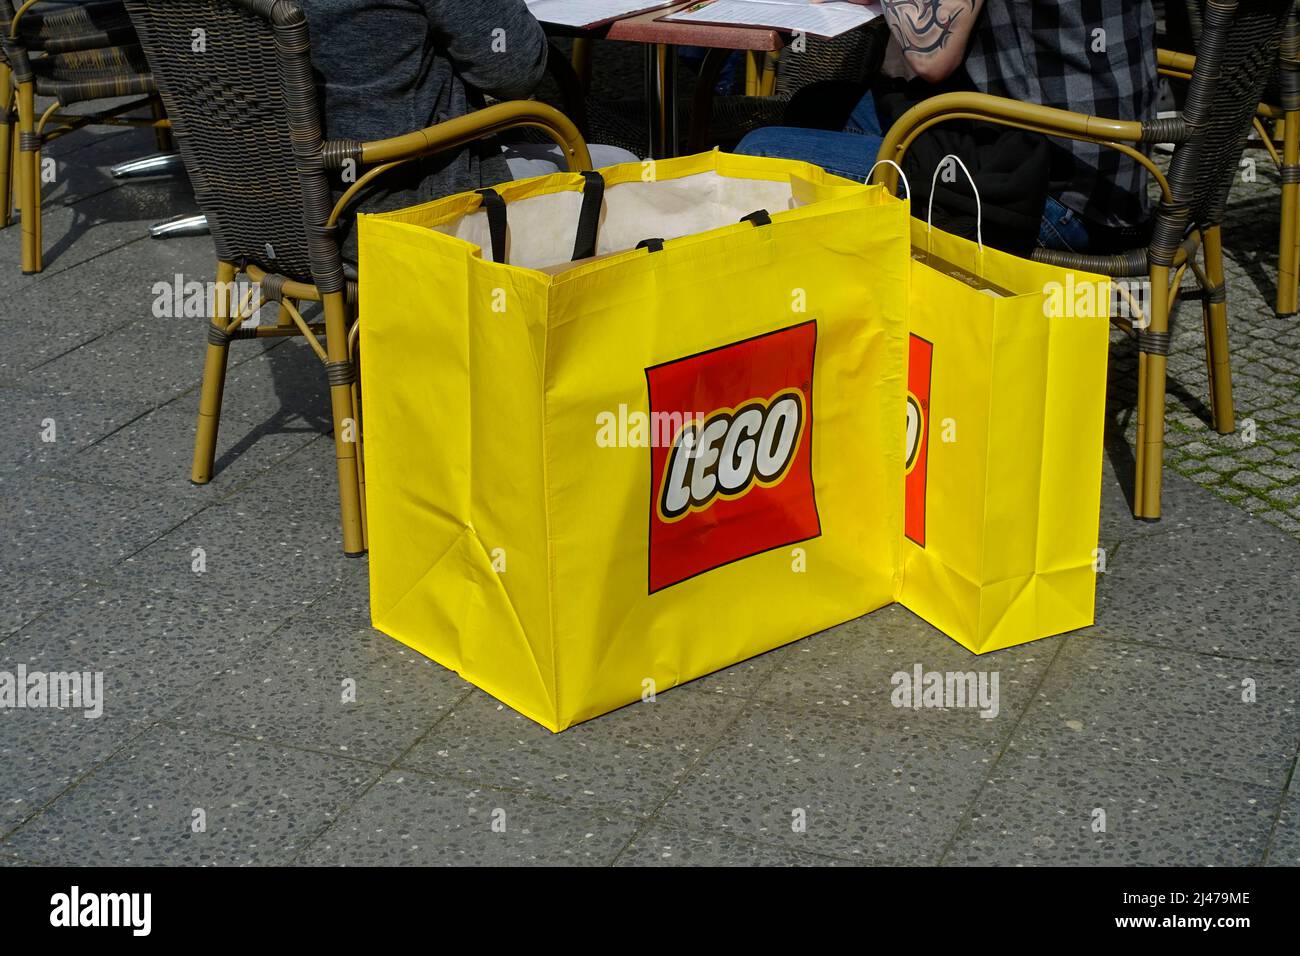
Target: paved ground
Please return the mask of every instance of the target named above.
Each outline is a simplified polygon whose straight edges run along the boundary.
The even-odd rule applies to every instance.
[[[1165,520],[1135,524],[1124,501],[1127,344],[1118,343],[1101,537],[1109,558],[1094,629],[977,659],[903,610],[889,608],[554,737],[367,625],[366,562],[339,555],[331,445],[322,375],[303,345],[235,343],[215,482],[199,489],[186,481],[204,335],[200,320],[152,315],[155,281],[211,277],[209,239],[144,239],[148,221],[190,207],[176,184],[114,185],[102,167],[148,150],[148,139],[128,133],[65,139],[47,210],[48,271],[34,279],[17,274],[18,231],[0,231],[0,529],[0,669],[103,670],[107,705],[98,720],[56,710],[0,709],[0,863],[586,863],[1300,864],[1300,782],[1296,782],[1300,656],[1297,341],[1296,322],[1271,316],[1276,174],[1261,166],[1259,183],[1236,196],[1228,236],[1239,415],[1259,423],[1253,446],[1206,430],[1195,303],[1179,315]],[[928,670],[997,670],[1002,710],[993,720],[969,710],[902,711],[890,706],[891,674],[920,663]],[[343,679],[356,680],[357,703],[341,703]]]

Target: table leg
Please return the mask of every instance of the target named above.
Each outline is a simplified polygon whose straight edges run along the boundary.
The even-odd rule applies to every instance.
[[[584,94],[589,93],[591,77],[592,47],[593,42],[590,38],[581,37],[573,39],[571,62]]]
[[[663,44],[646,46],[646,84],[648,100],[648,147],[652,158],[668,158],[676,155],[679,139],[676,68],[677,64],[677,49],[675,45]]]

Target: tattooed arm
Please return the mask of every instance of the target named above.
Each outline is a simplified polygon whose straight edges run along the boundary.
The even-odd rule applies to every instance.
[[[911,69],[924,81],[935,83],[945,80],[961,64],[973,26],[985,0],[882,0],[884,16]]]

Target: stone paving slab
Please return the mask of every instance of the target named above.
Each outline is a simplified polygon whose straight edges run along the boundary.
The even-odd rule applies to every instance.
[[[1285,798],[1265,861],[1266,865],[1295,867],[1300,866],[1300,799],[1293,793]]]
[[[104,575],[109,569],[175,528],[202,506],[190,499],[165,496],[157,492],[120,490],[110,495],[101,487],[69,480],[36,475],[18,479],[7,485],[0,506],[0,522],[6,529],[7,546],[0,555],[0,573],[36,571],[75,577]]]
[[[1296,599],[1296,541],[1262,520],[1245,518],[1238,513],[1227,520],[1211,514],[1198,526],[1126,541],[1108,561],[1105,585],[1099,592],[1097,619],[1102,625],[1114,625],[1128,638],[1158,645],[1213,654],[1300,663],[1300,600]]]
[[[920,864],[937,862],[960,821],[956,810],[974,797],[998,755],[996,746],[934,731],[924,733],[881,730],[865,720],[798,711],[771,705],[751,708],[742,721],[736,723],[666,804],[661,814],[691,829],[721,831],[746,839],[868,863]]]
[[[1239,866],[1257,864],[1264,855],[1280,800],[1275,790],[1198,774],[1183,774],[1159,768],[1107,768],[1079,755],[1045,757],[1020,752],[1002,757],[943,862],[950,865],[1158,866],[1189,865]]]
[[[15,228],[0,230],[0,260],[12,264],[12,268],[0,269],[0,291],[8,295],[45,282],[68,270],[88,263],[105,254],[130,245],[148,243],[147,230],[154,222],[193,210],[192,200],[183,184],[174,184],[149,194],[141,194],[136,186],[121,186],[77,204],[44,209],[42,222],[46,268],[40,275],[23,276],[19,268],[21,247],[19,230]],[[149,277],[148,288],[160,277]]]
[[[6,839],[6,847],[40,862],[68,865],[218,865],[287,864],[312,842],[348,803],[361,794],[378,777],[378,770],[366,764],[219,735],[158,725],[134,740],[90,778]],[[198,811],[203,812],[203,830],[197,833]]]
[[[985,657],[975,655],[897,604],[770,653],[775,660],[775,673],[753,694],[756,698],[808,712],[860,718],[872,726],[905,732],[925,732],[968,737],[976,741],[995,741],[1006,737],[1032,700],[1054,657],[1069,637],[1045,639]],[[956,708],[924,711],[893,704],[896,688],[904,683],[911,687],[916,666],[925,672],[997,671],[999,706],[985,718],[979,708]]]
[[[233,668],[243,666],[265,644],[277,622],[264,620],[258,627],[219,603],[208,605],[162,591],[89,586],[30,623],[0,646],[0,667],[12,671],[14,664],[24,663],[28,670],[57,671],[74,660],[77,669],[103,672],[106,715],[134,720],[166,716]]]
[[[317,613],[314,605],[298,618],[282,627],[256,655],[218,673],[174,716],[178,723],[389,764],[398,760],[443,716],[468,694],[471,687],[451,672],[371,628],[346,627]]]
[[[196,323],[189,323],[181,335],[171,334],[171,321],[149,317],[131,321],[41,366],[39,370],[40,379],[46,387],[103,400],[116,399],[151,406],[162,404],[193,388],[201,372],[205,333]],[[235,358],[245,360],[274,342],[269,339],[249,341]],[[141,355],[149,356],[145,366],[149,374],[142,374]]]
[[[510,791],[475,788],[455,781],[424,777],[408,771],[392,771],[341,816],[337,824],[305,853],[302,861],[315,865],[608,865],[637,829],[635,818],[575,809]]]
[[[5,415],[0,418],[0,479],[25,478],[50,471],[54,465],[67,460],[144,415],[149,409],[148,405],[89,400],[84,396],[33,387],[0,389],[0,399],[5,405]]]
[[[1086,755],[1094,768],[1154,765],[1189,773],[1282,788],[1295,757],[1300,725],[1297,698],[1300,693],[1300,671],[1293,666],[1215,657],[1098,638],[1105,628],[1095,628],[1064,640],[1062,650],[1010,743],[1009,750],[1058,755]]]
[[[399,760],[402,767],[448,776],[469,784],[485,784],[553,798],[571,805],[645,814],[656,809],[673,787],[739,715],[743,701],[688,686],[661,693],[654,702],[633,704],[555,735],[478,690],[471,693],[410,752]]]
[[[273,524],[229,506],[212,506],[125,561],[111,583],[115,586],[147,588],[171,595],[227,605],[248,622],[282,618],[310,604],[315,597],[343,579],[348,561],[338,550],[337,528],[316,516],[300,519],[288,514]]]
[[[209,484],[195,487],[190,480],[196,417],[183,408],[167,405],[142,414],[73,459],[62,462],[53,469],[56,474],[89,483],[132,489],[159,489],[207,503],[217,502],[320,436],[319,429],[309,422],[287,414],[274,414],[255,424],[234,415],[219,428],[213,477]]]
[[[642,830],[616,860],[616,866],[745,866],[844,866],[845,862],[836,858],[801,852],[770,844],[746,841],[719,834],[676,829],[660,823]]]
[[[178,327],[188,332],[190,347],[189,360],[179,368],[191,371],[196,383],[200,375],[205,328],[201,317],[169,316],[158,300],[168,301],[155,287],[160,281],[173,286],[176,274],[201,282],[213,277],[212,241],[206,237],[190,237],[157,242],[141,238],[137,237],[72,268],[60,271],[52,266],[7,294],[6,315],[16,320],[6,327],[11,348],[0,360],[0,376],[16,377],[25,374],[44,386],[47,379],[30,373],[78,346],[135,321],[157,318],[156,339],[178,338]],[[159,371],[167,370],[161,358],[146,350],[135,357],[137,363],[157,363]],[[112,230],[114,235],[132,234],[118,227]],[[169,308],[175,312],[175,294],[171,294]],[[0,236],[11,235],[15,230],[4,230]]]
[[[7,709],[0,710],[0,793],[0,834],[7,834],[87,776],[99,765],[146,730],[148,726],[121,716],[108,716],[95,720],[87,719],[82,713],[55,710]],[[51,859],[36,845],[28,858],[41,862]],[[14,662],[10,653],[0,653],[6,667]],[[0,848],[15,849],[5,842]]]
[[[5,575],[4,583],[6,598],[0,606],[0,646],[4,645],[8,639],[24,625],[77,593],[85,587],[86,583],[61,573],[39,571],[10,572]]]

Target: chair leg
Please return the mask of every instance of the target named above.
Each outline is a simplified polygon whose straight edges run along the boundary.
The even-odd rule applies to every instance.
[[[212,476],[227,365],[229,340],[222,340],[234,306],[231,297],[236,271],[234,264],[219,262],[217,272],[217,284],[212,322],[213,330],[220,329],[223,335],[211,334],[207,345],[190,480],[197,485],[207,484]]]
[[[34,270],[38,272],[43,270],[43,241],[42,178],[42,152],[39,146],[33,151],[33,168],[34,182],[31,199],[35,213],[33,218],[34,232],[33,248],[36,266]]]
[[[17,90],[19,128],[19,186],[21,197],[21,216],[22,270],[24,274],[38,273],[42,270],[39,221],[40,213],[40,172],[36,165],[38,157],[35,128],[34,101],[34,90],[32,82],[20,83]]]
[[[342,291],[323,295],[323,305],[325,314],[327,361],[326,368],[331,397],[344,554],[358,557],[364,552],[357,453],[358,443],[358,424],[354,417],[352,388],[355,372],[349,358],[347,335],[347,308]]]
[[[172,153],[176,151],[175,143],[169,128],[161,127],[155,127],[154,132],[157,150],[161,153]],[[160,98],[156,96],[150,100],[151,115],[156,119],[163,119],[167,117]]]
[[[1162,484],[1170,289],[1169,284],[1169,268],[1155,265],[1150,272],[1152,289],[1149,327],[1139,332],[1139,384],[1137,402],[1138,417],[1134,503],[1134,517],[1149,520],[1160,519]]]
[[[22,192],[19,181],[20,160],[19,149],[19,139],[16,125],[11,124],[11,146],[9,159],[10,181],[10,223],[17,221],[16,217],[20,214],[22,197]],[[13,105],[16,114],[16,101]]]
[[[1211,400],[1213,426],[1219,434],[1231,434],[1235,429],[1228,334],[1226,287],[1223,265],[1221,227],[1215,225],[1205,230],[1203,244],[1207,279],[1210,287],[1205,290],[1204,310],[1207,363]]]
[[[0,62],[0,228],[7,227],[11,221],[12,197],[12,177],[14,170],[11,163],[13,147],[12,93],[11,84],[12,71],[6,63]]]
[[[584,93],[589,92],[591,80],[592,58],[592,45],[594,41],[589,38],[574,38],[572,46],[571,64]]]
[[[761,54],[754,51],[745,51],[745,95],[750,97],[759,95],[762,68],[759,58]]]
[[[1281,190],[1282,198],[1276,312],[1280,315],[1294,315],[1300,307],[1300,277],[1297,273],[1300,262],[1300,111],[1287,113],[1284,123],[1281,174],[1282,183]]]
[[[360,374],[361,376],[359,335],[360,329],[359,319],[355,319],[348,335],[348,347],[349,357],[354,373],[354,380],[351,391],[352,401],[352,413],[356,426],[356,455],[360,512],[363,547],[368,551],[368,531],[366,489],[364,461],[364,432]]]

